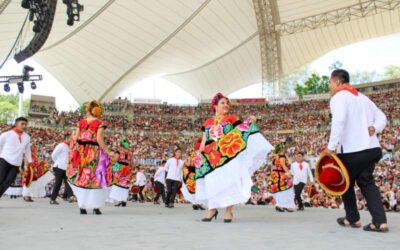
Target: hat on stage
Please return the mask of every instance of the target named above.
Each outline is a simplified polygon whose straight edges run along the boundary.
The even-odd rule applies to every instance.
[[[24,186],[28,187],[30,186],[33,180],[34,174],[34,172],[32,166],[29,166],[27,170],[24,172],[23,179],[22,181]]]
[[[318,161],[316,165],[315,172],[315,177],[319,184],[322,189],[327,193],[336,196],[340,196],[344,194],[348,189],[350,185],[350,178],[347,169],[341,161],[335,154],[331,154],[323,153]]]

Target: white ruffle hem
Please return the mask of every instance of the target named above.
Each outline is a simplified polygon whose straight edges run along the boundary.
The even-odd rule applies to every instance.
[[[100,208],[105,205],[105,202],[109,196],[110,191],[110,187],[102,189],[103,188],[97,189],[88,189],[79,187],[74,185],[74,184],[69,183],[74,194],[76,196],[79,208],[85,209],[89,209]]]
[[[251,188],[253,183],[251,178],[254,172],[260,168],[266,161],[268,153],[274,148],[265,138],[261,133],[256,133],[249,136],[247,143],[247,148],[241,152],[233,159],[223,166],[208,174],[203,178],[196,180],[196,193],[194,194],[189,193],[185,185],[183,185],[181,190],[186,200],[187,200],[194,204],[201,204],[210,209],[219,208],[224,208],[229,206],[247,202],[251,195]]]

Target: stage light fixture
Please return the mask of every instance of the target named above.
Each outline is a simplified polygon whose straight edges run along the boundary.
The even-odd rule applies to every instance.
[[[31,83],[31,89],[34,90],[38,87],[37,86],[35,82],[33,80]]]
[[[38,21],[34,21],[34,25],[32,29],[34,31],[32,32],[38,33],[42,30],[41,29],[40,25]]]
[[[19,93],[23,94],[24,92],[24,86],[23,82],[19,82],[18,84],[17,82],[18,88]]]
[[[30,0],[22,0],[21,5],[22,8],[26,9],[30,9]]]
[[[9,84],[4,84],[4,91],[6,92],[10,92],[10,88]]]
[[[34,68],[28,65],[25,65],[23,69],[23,79],[24,81],[28,81],[29,80],[29,76],[30,74],[28,73],[34,71]]]

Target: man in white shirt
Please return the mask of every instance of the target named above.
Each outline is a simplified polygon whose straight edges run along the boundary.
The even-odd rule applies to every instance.
[[[182,154],[182,152],[179,148],[175,150],[175,156],[167,160],[167,161],[165,165],[165,170],[167,173],[166,179],[167,193],[165,207],[170,208],[174,208],[174,205],[176,194],[178,190],[179,186],[182,176],[182,171],[184,162],[181,158]]]
[[[300,151],[295,153],[295,162],[291,164],[291,172],[293,177],[293,181],[295,194],[295,203],[296,201],[298,207],[298,211],[303,211],[304,209],[304,205],[301,196],[303,190],[305,185],[310,181],[310,182],[314,182],[313,175],[312,175],[310,167],[308,163],[304,161],[304,153]]]
[[[65,192],[68,193],[69,185],[67,181],[66,172],[67,167],[69,158],[71,135],[69,132],[64,135],[64,141],[56,146],[54,150],[51,155],[51,157],[54,163],[54,167],[53,169],[55,176],[55,182],[50,200],[50,204],[56,205],[60,204],[56,200],[61,186],[63,181],[65,185]]]
[[[166,197],[165,190],[165,180],[166,174],[164,166],[165,166],[166,162],[164,159],[161,164],[158,168],[154,176],[154,182],[157,189],[157,193],[154,199],[154,204],[161,204],[158,202],[160,195],[162,198],[164,204],[165,202]]]
[[[15,120],[15,126],[10,130],[1,134],[0,137],[0,198],[8,188],[15,180],[21,165],[28,166],[28,164],[23,164],[24,161],[24,156],[28,163],[32,162],[30,142],[30,136],[25,132],[27,128],[28,121],[25,117],[20,117]]]
[[[379,190],[375,183],[373,176],[375,165],[382,157],[382,152],[377,135],[382,132],[386,125],[387,119],[381,110],[367,97],[349,85],[350,78],[348,72],[344,70],[338,69],[332,72],[329,83],[329,86],[332,97],[330,101],[330,106],[332,117],[330,136],[329,143],[324,151],[330,153],[337,153],[342,162],[346,166],[350,176],[350,188],[342,197],[345,209],[346,216],[337,219],[338,224],[342,226],[361,227],[360,216],[358,211],[354,187],[356,180],[367,202],[368,210],[372,217],[372,222],[364,227],[364,231],[377,231],[384,232],[388,231],[387,221],[384,209],[382,203]]]
[[[141,201],[140,199],[140,203],[144,203],[145,201],[144,194],[143,196],[143,191],[145,187],[146,183],[146,176],[145,176],[140,168],[138,168],[136,175],[136,180],[135,185],[139,187],[139,194]]]

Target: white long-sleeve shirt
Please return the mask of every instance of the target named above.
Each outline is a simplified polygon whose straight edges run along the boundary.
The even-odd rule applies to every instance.
[[[182,175],[182,171],[184,163],[184,161],[180,159],[178,161],[175,157],[171,157],[173,158],[168,159],[165,165],[165,171],[167,172],[167,176],[166,179],[174,180],[177,181],[181,181]]]
[[[343,90],[338,92],[331,98],[330,105],[332,120],[330,138],[328,145],[328,149],[336,151],[338,153],[348,153],[357,152],[372,148],[380,147],[379,141],[377,137],[377,134],[382,132],[386,125],[387,120],[385,114],[367,97],[363,94],[359,92],[357,96],[347,91]],[[371,136],[369,134],[368,127],[372,125],[375,129],[375,134]]]
[[[51,155],[51,157],[54,162],[56,167],[60,169],[65,170],[67,169],[68,160],[70,148],[69,147],[66,143],[62,142],[63,143],[60,143],[56,146]]]
[[[136,180],[135,185],[140,186],[138,187],[142,186],[145,186],[146,184],[146,178],[144,174],[140,171],[138,171],[136,175]]]
[[[154,181],[157,181],[165,185],[165,168],[161,166],[161,167],[158,168],[154,176]]]
[[[0,135],[0,158],[2,158],[10,164],[14,166],[21,166],[25,154],[25,157],[30,164],[32,161],[30,141],[30,137],[26,132],[22,133],[20,142],[19,138],[18,133],[12,130],[8,130],[10,131],[5,132]]]
[[[314,182],[314,180],[310,167],[308,163],[303,161],[301,164],[302,165],[302,169],[300,169],[300,163],[296,162],[295,162],[291,164],[291,168],[290,170],[293,176],[293,184],[296,185],[302,182],[306,184],[307,184],[308,180],[308,179],[312,182]]]

